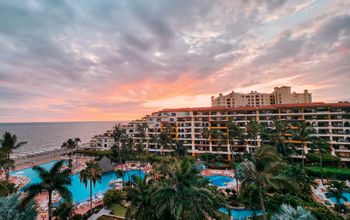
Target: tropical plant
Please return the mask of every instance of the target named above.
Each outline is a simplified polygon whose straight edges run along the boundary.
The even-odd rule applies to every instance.
[[[341,200],[347,201],[348,199],[344,196],[344,192],[349,191],[350,189],[348,186],[346,186],[345,182],[339,181],[332,181],[329,183],[328,192],[328,196],[330,197],[334,197],[336,200],[336,210],[339,214],[341,210]]]
[[[109,189],[105,194],[103,198],[103,202],[104,206],[109,207],[114,204],[118,204],[123,198],[123,196],[120,190],[116,189]]]
[[[55,218],[55,220],[65,220],[69,219],[73,216],[74,212],[74,205],[69,201],[63,201],[65,202],[60,202],[58,206],[56,206],[52,213]]]
[[[131,187],[127,188],[127,197],[131,199],[131,202],[127,209],[125,216],[127,219],[144,220],[149,220],[158,219],[155,209],[153,201],[153,191],[154,193],[153,181],[147,180],[147,176],[143,179],[139,176],[131,176],[136,186],[132,188]]]
[[[204,138],[202,139],[209,139],[210,137],[210,130],[208,128],[204,127],[203,129],[202,127],[201,133],[202,137]],[[208,162],[208,152],[206,155],[207,156],[206,159],[207,164]]]
[[[311,142],[312,142],[311,146],[313,149],[317,149],[319,151],[320,159],[320,167],[321,181],[323,185],[323,174],[322,170],[323,166],[323,154],[326,153],[330,153],[331,151],[331,149],[329,141],[327,139],[320,137],[313,136],[312,138],[311,136]]]
[[[111,149],[112,149],[112,153],[113,151],[115,155],[116,152],[118,152],[119,163],[121,167],[122,165],[122,154],[121,145],[121,141],[123,138],[125,134],[125,130],[121,129],[121,124],[119,123],[120,124],[116,124],[113,130],[112,136],[114,140],[114,144]],[[123,177],[123,190],[125,186],[125,182]],[[121,169],[123,169],[122,166]]]
[[[24,188],[24,192],[26,193],[25,197],[23,198],[22,205],[25,207],[33,198],[42,193],[48,193],[48,215],[50,220],[52,217],[52,195],[54,191],[58,192],[63,198],[69,201],[73,200],[72,199],[72,194],[67,187],[67,185],[71,185],[71,180],[70,176],[71,170],[67,169],[61,170],[64,164],[64,160],[59,160],[61,161],[57,161],[49,171],[39,166],[33,166],[33,170],[37,173],[42,182],[29,185]]]
[[[249,151],[251,155],[252,159],[253,159],[252,153],[253,155],[252,147],[255,148],[256,148],[257,145],[255,144],[259,134],[260,134],[261,130],[261,125],[256,120],[252,120],[248,122],[246,126],[246,130],[248,137],[250,141],[250,144]]]
[[[10,177],[9,171],[15,167],[14,165],[14,161],[10,158],[10,156],[13,152],[13,150],[19,148],[27,143],[28,142],[21,142],[17,143],[17,136],[12,134],[8,132],[5,132],[3,135],[2,139],[0,139],[0,167],[2,167],[5,169],[6,173],[6,181],[9,182],[9,175]]]
[[[79,175],[80,181],[84,183],[84,184],[86,188],[88,183],[89,183],[90,189],[90,211],[92,214],[92,186],[96,187],[95,186],[97,181],[99,181],[100,183],[102,176],[102,169],[99,164],[95,161],[91,160],[91,161],[86,162],[86,168],[81,171]]]
[[[219,156],[219,150],[221,150],[222,145],[226,144],[227,138],[227,136],[220,130],[216,129],[212,129],[211,131],[210,129],[212,139],[216,140],[217,142],[216,153],[217,151],[217,159]]]
[[[68,150],[70,155],[72,154],[73,150],[77,148],[79,143],[80,142],[81,142],[80,138],[76,137],[74,138],[70,138],[65,142],[61,145],[61,147]]]
[[[230,119],[227,124],[228,132],[228,139],[234,144],[238,141],[236,140],[243,142],[244,144],[245,138],[244,130],[240,128],[237,124],[233,123]],[[234,156],[234,149],[230,143],[230,147],[231,157],[233,162],[235,161]],[[234,163],[233,164],[234,166]]]
[[[280,208],[280,209],[279,213],[272,216],[271,219],[272,220],[315,220],[317,219],[312,215],[310,211],[304,209],[303,207],[299,206],[295,209],[290,205],[286,204],[282,204]]]
[[[160,150],[162,154],[164,153],[164,149],[168,149],[170,146],[172,141],[171,134],[171,129],[170,125],[167,125],[159,134],[157,137],[158,138],[158,142],[161,148]]]
[[[241,182],[240,194],[243,194],[245,190],[249,190],[250,185],[256,185],[260,203],[263,214],[264,220],[266,220],[266,212],[264,202],[263,192],[263,188],[271,187],[277,190],[282,189],[295,189],[291,182],[286,178],[282,176],[279,176],[284,166],[284,162],[279,154],[277,153],[275,148],[269,146],[265,146],[260,148],[254,156],[254,163],[247,160],[248,161],[243,162],[244,171],[245,179]]]
[[[205,219],[209,217],[214,218],[218,218],[217,210],[221,207],[227,207],[227,201],[225,200],[222,192],[216,190],[216,187],[209,187],[209,181],[201,175],[198,169],[192,167],[190,163],[185,159],[180,162],[175,164],[175,171],[170,173],[166,178],[161,180],[156,187],[154,194],[156,217],[160,217],[169,212],[169,216],[178,219]]]
[[[315,133],[314,129],[310,127],[304,122],[298,122],[298,128],[293,130],[292,131],[293,139],[300,141],[301,145],[302,159],[302,169],[304,169],[304,165],[305,149],[307,142],[310,138],[311,135]]]
[[[21,206],[21,201],[20,197],[21,195],[22,194],[18,193],[5,197],[0,197],[0,219],[7,220],[7,219],[16,220],[34,220],[36,219],[38,214],[37,211],[37,205],[35,200],[30,200],[27,205],[23,208]]]
[[[185,156],[187,152],[187,148],[184,146],[183,141],[175,141],[175,143],[176,144],[172,145],[174,154],[179,157],[181,157]]]

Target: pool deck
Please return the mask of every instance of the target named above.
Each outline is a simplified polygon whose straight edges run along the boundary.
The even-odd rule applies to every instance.
[[[201,173],[205,176],[215,175],[219,175],[226,176],[232,178],[234,177],[234,171],[232,170],[226,170],[210,169],[206,168],[201,171]]]

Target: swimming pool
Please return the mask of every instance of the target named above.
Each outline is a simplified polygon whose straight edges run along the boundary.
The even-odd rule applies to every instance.
[[[237,219],[241,218],[243,220],[250,216],[254,216],[252,215],[254,214],[252,210],[246,209],[231,209],[231,217],[232,215],[233,219]],[[225,208],[221,208],[218,210],[224,213],[228,214],[227,210]],[[262,211],[261,210],[257,210],[256,213],[256,215],[261,215],[262,213]]]
[[[343,195],[347,200],[348,201],[350,201],[350,193],[345,191],[344,190]],[[337,202],[335,198],[336,197],[331,197],[326,194],[327,198],[328,198],[335,204],[337,204]],[[341,204],[342,204],[346,201],[344,199],[340,199]]]
[[[79,202],[83,201],[89,198],[90,194],[89,185],[85,186],[79,179],[79,173],[78,173],[71,176],[72,181],[72,185],[67,186],[70,191],[72,192],[74,201]],[[102,193],[110,188],[109,183],[112,179],[117,179],[116,173],[112,172],[102,174],[101,182],[96,182],[96,184],[93,188],[93,195],[97,193]],[[35,172],[32,167],[27,168],[17,171],[11,172],[11,175],[20,175],[29,177],[31,180],[28,185],[41,182],[41,180],[36,172]],[[134,175],[139,176],[141,171],[137,170],[132,170],[125,173],[124,178],[126,182]],[[54,161],[40,165],[42,167],[47,170],[51,168],[57,161]],[[141,177],[144,178],[145,174],[142,170]]]
[[[213,184],[219,187],[226,186],[225,182],[233,182],[234,180],[233,178],[225,176],[219,175],[210,175],[205,177],[208,178],[212,184]]]

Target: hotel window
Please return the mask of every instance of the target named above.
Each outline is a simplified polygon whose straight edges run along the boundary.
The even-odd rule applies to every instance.
[[[185,116],[189,116],[189,112],[185,112]]]
[[[176,116],[176,113],[171,113],[171,116]]]

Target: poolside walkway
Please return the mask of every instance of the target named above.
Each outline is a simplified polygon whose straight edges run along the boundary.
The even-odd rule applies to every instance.
[[[213,175],[220,175],[230,177],[232,177],[230,178],[234,177],[234,171],[232,170],[226,170],[210,169],[206,168],[201,171],[201,172],[204,176]]]

